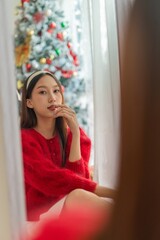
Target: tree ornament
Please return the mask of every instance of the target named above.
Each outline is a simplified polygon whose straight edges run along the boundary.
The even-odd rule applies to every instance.
[[[70,51],[70,55],[74,58],[75,57],[75,53],[71,50]]]
[[[49,25],[49,28],[54,29],[56,28],[56,23],[55,22],[51,22]]]
[[[23,63],[24,63],[28,60],[30,53],[31,46],[30,45],[30,39],[31,41],[30,37],[27,37],[25,40],[25,42],[23,44],[19,45],[15,48],[15,59],[16,65],[17,67],[21,67]]]
[[[61,27],[64,28],[68,25],[64,22],[61,22]]]
[[[37,23],[41,22],[42,20],[43,22],[44,16],[42,12],[36,12],[33,16],[34,21]]]
[[[75,66],[79,66],[80,62],[79,64],[79,60],[76,54],[74,57],[73,56]]]
[[[18,80],[17,83],[17,89],[20,90],[23,86],[23,84],[21,80]]]
[[[46,62],[46,58],[41,58],[39,62],[42,64],[45,64]]]
[[[26,66],[27,72],[30,72],[31,68],[32,67],[30,63],[26,63]]]
[[[33,68],[35,69],[39,69],[39,63],[35,60],[34,59],[31,63]]]
[[[32,29],[27,29],[27,31],[26,31],[28,36],[30,36],[34,35],[34,30]]]
[[[74,78],[75,77],[78,75],[77,71],[74,71],[73,74]]]
[[[71,42],[68,42],[67,45],[68,48],[70,49],[72,46]]]
[[[28,2],[29,4],[30,0],[21,0],[22,5],[26,2]]]
[[[52,62],[53,61],[49,58],[46,58],[46,62],[49,66]]]
[[[59,56],[61,54],[61,50],[57,48],[58,49],[55,49],[56,54]]]
[[[68,34],[67,35],[67,31],[63,31],[63,39],[65,39],[66,38]]]
[[[79,66],[79,61],[77,60],[78,61],[74,61],[74,65],[77,66]]]
[[[56,36],[57,38],[58,39],[62,41],[64,40],[64,38],[63,33],[59,32],[59,34],[58,32]]]
[[[47,16],[51,16],[52,15],[52,11],[49,9],[45,11],[45,15]]]
[[[73,71],[71,70],[68,71],[62,70],[62,76],[65,78],[71,78],[73,74]]]

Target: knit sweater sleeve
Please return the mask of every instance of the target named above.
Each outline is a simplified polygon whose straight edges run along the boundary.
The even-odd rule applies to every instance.
[[[69,159],[69,157],[70,147],[72,139],[72,135],[70,131],[69,130],[68,137],[66,151],[66,168],[67,168],[84,177],[89,179],[90,178],[89,165],[88,167],[90,157],[91,145],[91,141],[90,139],[83,130],[84,129],[80,128],[80,141],[81,155],[81,159],[76,159],[78,160],[74,162],[70,162]]]
[[[71,170],[64,168],[60,168],[55,165],[47,156],[44,156],[44,152],[42,151],[42,147],[39,142],[39,141],[22,131],[22,147],[24,167],[24,175],[26,183],[44,194],[48,196],[54,197],[67,194],[74,189],[79,188],[93,192],[96,187],[96,183],[90,180],[83,177],[79,176]]]

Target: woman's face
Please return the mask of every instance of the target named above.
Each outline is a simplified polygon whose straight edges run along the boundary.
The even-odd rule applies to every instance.
[[[57,105],[62,104],[63,98],[59,87],[57,83],[52,76],[48,75],[46,75],[41,78],[40,78],[33,89],[30,99],[27,99],[27,103],[26,103],[28,108],[32,108],[34,111],[37,117],[41,117],[45,118],[54,117],[54,112],[56,104]]]

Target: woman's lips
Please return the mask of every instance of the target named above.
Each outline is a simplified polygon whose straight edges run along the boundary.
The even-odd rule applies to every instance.
[[[52,105],[47,108],[51,111],[54,111],[56,107],[53,105]]]

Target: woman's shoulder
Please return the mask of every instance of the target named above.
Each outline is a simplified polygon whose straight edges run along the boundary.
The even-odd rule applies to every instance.
[[[22,141],[28,140],[26,141],[33,141],[31,142],[36,141],[38,141],[36,140],[40,141],[40,137],[39,134],[37,134],[35,130],[33,128],[23,129],[25,128],[21,129],[21,135]]]
[[[21,136],[25,137],[28,136],[33,136],[34,134],[33,129],[31,128],[27,128],[29,129],[22,128],[21,131]]]

